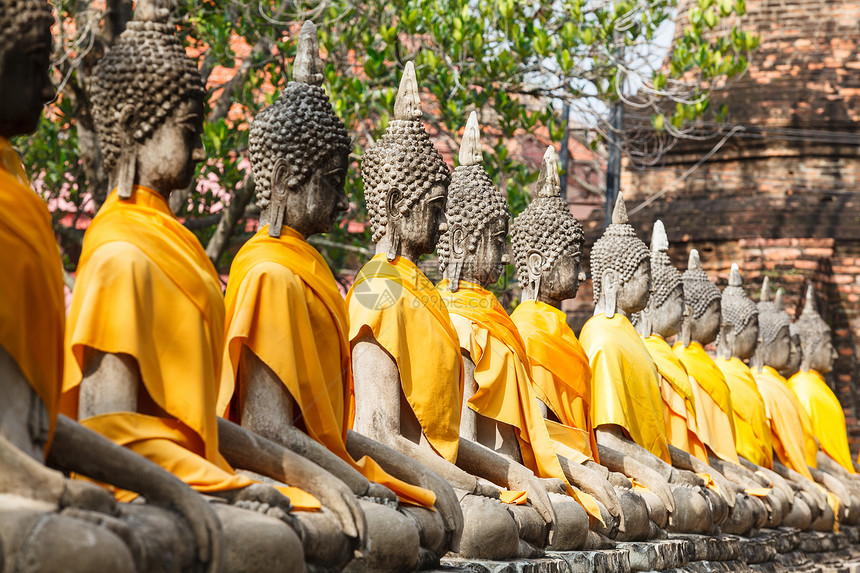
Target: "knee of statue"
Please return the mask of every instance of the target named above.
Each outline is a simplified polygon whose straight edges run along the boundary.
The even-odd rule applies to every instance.
[[[806,501],[801,496],[795,496],[789,512],[783,519],[781,524],[782,526],[805,530],[812,524],[812,511]]]
[[[451,542],[451,534],[446,531],[441,512],[422,507],[401,506],[400,511],[413,520],[419,532],[421,557],[416,568],[423,569],[427,565],[438,563],[438,560],[448,552]]]
[[[767,496],[758,500],[763,503],[767,511],[766,526],[770,528],[774,528],[782,524],[787,515],[791,512],[792,500],[787,497],[781,489],[773,488]]]
[[[759,529],[766,527],[774,528],[779,526],[785,514],[782,507],[778,508],[782,511],[778,514],[773,513],[768,507],[766,502],[767,498],[763,499],[753,496],[748,496],[746,500],[753,514],[753,527]]]
[[[305,557],[302,540],[296,532],[280,519],[249,510],[222,503],[214,503],[213,508],[222,525],[224,550],[222,570],[234,573],[249,573],[263,571],[287,573],[300,573],[305,571]],[[337,544],[332,544],[332,552],[337,553]]]
[[[589,515],[582,506],[572,498],[567,495],[548,493],[556,514],[556,528],[553,543],[546,548],[555,551],[568,551],[582,548],[588,539],[589,527]]]
[[[500,559],[512,558],[517,555],[519,544],[519,538],[517,526],[512,516],[501,502],[490,498],[468,494],[462,497],[460,502],[463,513],[464,522],[459,555],[465,558]]]
[[[755,512],[758,510],[754,504],[755,499],[742,493],[736,494],[735,505],[729,515],[727,520],[720,526],[723,533],[738,535],[744,535],[750,532],[756,524],[756,516]],[[760,506],[760,510],[764,511],[764,507]]]
[[[367,525],[367,534],[370,541],[368,553],[363,556],[354,558],[344,570],[351,572],[387,572],[414,571],[419,558],[420,538],[416,522],[392,507],[359,499],[359,504],[366,517]]]
[[[191,530],[184,519],[177,519],[177,513],[147,504],[131,503],[133,504],[119,504],[122,522],[139,542],[141,556],[136,559],[138,571],[157,571],[165,573],[193,570],[200,566],[196,553],[196,544]]]
[[[99,571],[133,572],[137,570],[133,556],[128,546],[119,536],[101,525],[59,514],[28,510],[0,511],[0,537],[3,553],[0,557],[0,571],[61,571],[73,573],[84,573]]]
[[[816,531],[823,532],[829,532],[833,531],[836,521],[836,517],[833,510],[829,504],[826,504],[824,509],[820,516],[811,523],[811,528]]]
[[[728,519],[730,508],[725,499],[715,490],[709,488],[701,487],[698,491],[707,501],[715,525],[721,525]]]
[[[649,507],[645,498],[641,495],[628,488],[616,488],[616,492],[620,500],[625,519],[625,531],[617,533],[616,540],[621,541],[635,541],[648,539],[651,534],[651,520]],[[655,501],[660,504],[659,497]],[[663,513],[665,517],[665,509],[663,506]],[[655,498],[654,494],[650,494]]]
[[[658,527],[665,529],[669,522],[669,513],[664,503],[657,495],[650,491],[642,491],[638,493],[646,503],[650,520]]]
[[[675,511],[672,516],[672,521],[667,529],[672,532],[695,533],[710,533],[714,527],[714,519],[707,501],[698,488],[687,486],[673,486],[671,490],[675,504]]]

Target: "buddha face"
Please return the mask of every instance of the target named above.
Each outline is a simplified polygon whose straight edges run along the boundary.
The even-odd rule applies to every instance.
[[[46,27],[27,30],[19,37],[14,39],[6,50],[0,53],[0,103],[0,135],[7,138],[17,135],[33,132],[36,128],[44,105],[55,97],[55,90],[50,77],[50,54],[52,42],[50,28]],[[3,40],[10,41],[11,37]]]
[[[747,324],[734,338],[732,346],[732,355],[741,359],[749,359],[754,353],[758,343],[759,333],[758,317],[754,316]]]
[[[483,286],[487,286],[497,282],[508,260],[506,241],[509,225],[507,220],[496,220],[491,222],[481,235],[473,261],[474,277],[475,282]]]
[[[795,334],[790,336],[790,347],[789,358],[784,368],[778,369],[783,376],[788,377],[798,371],[800,367],[802,356],[801,340],[799,335]]]
[[[646,307],[649,299],[651,287],[651,280],[650,261],[645,258],[639,265],[631,278],[619,288],[616,301],[617,308],[625,312],[628,316],[641,311]]]
[[[306,238],[314,234],[330,232],[339,215],[347,210],[348,204],[345,192],[345,181],[347,170],[347,155],[326,159],[315,171],[305,185],[297,189],[288,188],[289,171],[285,162],[277,162],[274,171],[272,185],[272,196],[283,195],[286,202],[284,212],[284,224],[296,231]]]
[[[558,257],[551,269],[542,276],[540,287],[540,297],[560,301],[575,297],[580,284],[586,278],[581,266],[581,252],[576,248],[571,247]]]
[[[187,187],[193,179],[195,164],[205,160],[205,152],[201,139],[203,120],[203,108],[202,101],[184,101],[175,109],[174,113],[163,122],[144,143],[139,144],[137,151],[137,168],[139,184],[153,189],[166,196],[173,190]],[[134,118],[130,118],[126,128],[134,129]]]
[[[447,199],[447,186],[439,182],[431,188],[428,194],[418,201],[412,210],[403,215],[398,212],[399,197],[392,197],[395,201],[389,200],[389,217],[396,217],[396,227],[395,231],[399,234],[403,252],[407,253],[424,254],[433,253],[440,235],[440,227],[445,221],[444,213]]]
[[[654,332],[665,338],[673,336],[679,332],[684,313],[685,303],[684,304],[683,285],[679,284],[659,308],[651,308],[651,314],[652,328]]]
[[[837,355],[836,351],[829,337],[826,337],[821,344],[816,345],[815,349],[811,354],[809,363],[811,368],[821,373],[826,373],[832,371]]]
[[[703,314],[699,319],[690,317],[691,325],[691,339],[696,341],[703,345],[709,344],[716,340],[721,324],[721,303],[720,299],[713,299]]]
[[[764,363],[778,370],[782,369],[788,364],[791,351],[791,338],[788,324],[781,327],[775,339],[766,344],[766,348],[762,349],[764,353]]]

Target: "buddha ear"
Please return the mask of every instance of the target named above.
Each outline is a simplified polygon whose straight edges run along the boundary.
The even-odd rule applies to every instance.
[[[466,234],[462,225],[456,224],[450,228],[450,244],[451,260],[449,263],[450,270],[449,274],[451,286],[450,287],[452,292],[457,292],[459,289],[459,281],[461,276],[465,253],[464,241]]]
[[[119,130],[121,151],[117,168],[117,194],[120,199],[127,199],[131,197],[136,178],[137,156],[137,142],[134,136],[139,122],[136,109],[131,105],[125,105],[119,113],[117,128]]]
[[[268,233],[270,237],[280,237],[286,210],[286,200],[289,189],[288,183],[289,173],[289,167],[286,161],[282,158],[278,158],[273,168],[270,183],[270,201],[268,209],[268,219],[269,229]]]
[[[397,222],[401,217],[398,206],[402,197],[400,191],[396,189],[391,189],[386,197],[386,205],[387,217],[386,234],[389,240],[389,250],[386,256],[388,261],[393,261],[400,253],[401,238],[400,231],[397,227]]]
[[[531,290],[531,295],[533,300],[538,300],[541,281],[543,274],[544,257],[540,251],[534,249],[529,251],[526,259],[529,281],[529,286]]]
[[[612,318],[617,310],[617,299],[619,288],[619,277],[617,272],[612,269],[605,269],[602,274],[601,279],[601,296],[604,300],[605,314],[608,318]]]

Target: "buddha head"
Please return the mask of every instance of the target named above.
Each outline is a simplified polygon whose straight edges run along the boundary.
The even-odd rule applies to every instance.
[[[647,307],[651,286],[650,254],[646,245],[637,237],[633,228],[629,223],[623,197],[619,194],[612,216],[612,222],[592,247],[590,258],[596,314],[604,313],[610,319],[617,312],[627,317]]]
[[[444,213],[450,179],[450,172],[440,153],[436,150],[421,121],[422,110],[413,62],[407,62],[396,98],[393,118],[388,124],[384,133],[365,153],[362,161],[361,172],[373,236],[373,241],[377,243],[377,252],[386,252],[389,261],[401,255],[411,259],[433,252],[444,227]]]
[[[52,44],[51,27],[54,21],[50,5],[44,0],[0,0],[0,88],[0,137],[9,138],[16,135],[31,133],[36,129],[44,104],[53,99],[55,92],[50,76],[50,56]]]
[[[790,316],[784,311],[783,295],[784,291],[780,289],[772,299],[769,277],[765,277],[762,287],[760,300],[757,306],[759,317],[759,338],[753,361],[755,367],[760,370],[764,366],[769,366],[777,370],[784,368],[788,365],[791,352]]]
[[[672,264],[667,252],[669,247],[668,240],[663,223],[658,219],[654,224],[652,235],[650,260],[652,288],[647,307],[637,316],[636,329],[644,336],[649,336],[653,333],[665,338],[673,336],[679,332],[685,311],[684,290],[680,273]]]
[[[722,295],[719,289],[711,282],[703,268],[697,250],[692,248],[689,255],[687,269],[682,276],[682,280],[686,310],[684,316],[681,332],[682,343],[686,346],[690,345],[691,340],[706,345],[716,340],[721,327],[721,303]]]
[[[458,290],[460,279],[484,286],[494,283],[498,280],[504,267],[509,261],[506,245],[510,217],[505,196],[498,190],[482,167],[482,156],[479,127],[476,114],[472,111],[464,132],[459,153],[459,163],[451,177],[445,214],[447,225],[442,232],[437,248],[441,270],[446,278],[450,280],[452,292]]]
[[[725,359],[736,357],[743,360],[751,357],[756,349],[759,335],[758,310],[756,305],[745,293],[738,265],[734,262],[730,270],[729,285],[723,290],[721,302],[721,320],[720,337],[718,345],[718,353]]]
[[[790,351],[788,361],[784,367],[778,370],[779,374],[787,379],[799,371],[802,358],[802,349],[800,336],[796,328],[796,323],[792,323],[790,327]]]
[[[257,203],[261,210],[261,223],[269,225],[268,234],[273,237],[280,237],[282,224],[288,226],[306,238],[312,234],[329,232],[340,213],[346,210],[348,205],[344,189],[350,145],[350,140],[343,123],[334,112],[322,85],[323,77],[316,26],[309,21],[303,24],[298,40],[292,79],[272,105],[264,109],[256,116],[249,133],[249,154],[257,190]]]
[[[105,167],[120,198],[130,198],[134,184],[154,189],[166,197],[174,190],[187,187],[192,180],[195,164],[206,159],[201,140],[204,91],[201,76],[194,61],[189,58],[175,34],[175,26],[168,23],[170,15],[169,0],[139,0],[133,20],[94,70],[90,81],[94,121],[103,153]]]
[[[519,282],[522,288],[522,300],[537,300],[559,307],[563,300],[575,297],[581,282],[585,280],[581,259],[584,240],[584,232],[578,220],[570,213],[567,203],[560,195],[560,183],[556,150],[550,146],[544,154],[539,179],[534,192],[534,197],[526,209],[516,218],[512,226],[512,247]]]
[[[817,310],[814,287],[810,282],[807,288],[804,307],[800,317],[796,321],[794,326],[799,336],[802,350],[802,358],[800,366],[800,370],[804,372],[811,370],[815,370],[821,373],[826,373],[832,371],[837,355],[832,342],[831,329],[819,314]]]

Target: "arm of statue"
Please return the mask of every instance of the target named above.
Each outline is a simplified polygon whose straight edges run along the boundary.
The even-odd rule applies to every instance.
[[[784,514],[790,509],[794,495],[793,491],[781,477],[771,472],[773,479],[761,472],[755,472],[742,465],[738,465],[721,459],[713,455],[709,455],[709,461],[711,465],[719,470],[724,476],[744,489],[763,488],[770,488],[771,490],[764,498],[771,507],[768,511],[775,511],[779,514]],[[750,465],[758,471],[758,466]]]
[[[774,460],[773,468],[773,472],[795,484],[808,495],[812,497],[818,507],[819,512],[824,511],[827,505],[826,495],[811,481],[804,476]]]
[[[860,482],[860,475],[854,473],[850,473],[841,465],[832,458],[826,454],[823,450],[819,450],[817,457],[817,462],[818,468],[836,476],[844,480],[851,480]]]
[[[400,375],[395,359],[366,332],[353,344],[352,355],[353,373],[357,399],[356,408],[355,432],[383,444],[396,451],[409,457],[444,478],[454,487],[474,494],[498,499],[499,493],[496,488],[487,486],[471,475],[446,460],[435,452],[420,431],[415,441],[403,435],[401,429],[401,398]]]
[[[619,426],[612,424],[606,424],[595,430],[597,443],[605,445],[627,456],[634,458],[639,462],[664,477],[666,481],[672,484],[694,486],[704,486],[704,480],[688,470],[673,467],[662,460],[624,435],[623,431]]]
[[[855,502],[853,502],[853,497],[847,486],[838,478],[825,471],[810,467],[809,469],[812,476],[816,483],[820,484],[829,491],[836,495],[845,511],[851,511],[855,506]]]
[[[199,561],[208,564],[207,572],[220,570],[221,550],[221,530],[219,521],[205,500],[178,478],[133,452],[114,443],[100,435],[61,415],[58,419],[48,462],[53,466],[63,471],[79,473],[92,479],[143,495],[148,503],[176,512],[188,523],[196,542]]]
[[[267,439],[222,418],[218,418],[219,450],[229,464],[237,468],[251,471],[281,482],[300,487],[318,498],[324,506],[334,512],[337,516],[345,534],[349,537],[358,539],[360,547],[365,548],[367,541],[367,527],[365,518],[352,491],[341,481],[305,458]]]
[[[354,459],[359,459],[363,456],[368,456],[378,463],[387,473],[408,483],[433,491],[436,496],[435,506],[442,516],[446,524],[446,531],[462,533],[463,523],[463,517],[457,496],[449,483],[439,475],[415,460],[380,443],[355,432],[350,429],[347,434],[346,446],[349,453]],[[459,547],[459,538],[452,547]]]
[[[345,483],[356,496],[379,497],[396,501],[396,495],[387,488],[373,483],[347,463],[293,424],[291,413],[294,409],[295,403],[284,385],[274,372],[248,348],[244,346],[241,359],[248,392],[243,400],[242,426],[294,452],[316,464]]]
[[[732,509],[735,503],[735,494],[744,489],[731,482],[715,468],[709,465],[692,455],[670,444],[669,447],[673,467],[691,471],[698,474],[708,474],[712,478],[718,489],[721,496]]]
[[[612,471],[620,473],[630,478],[638,481],[660,498],[670,515],[675,512],[674,498],[666,478],[633,458],[598,442],[598,450],[600,463]]]
[[[611,483],[601,474],[579,463],[576,463],[558,454],[559,462],[569,482],[583,491],[593,496],[604,505],[611,516],[617,521],[619,531],[626,532],[626,527],[622,506],[617,494]]]

